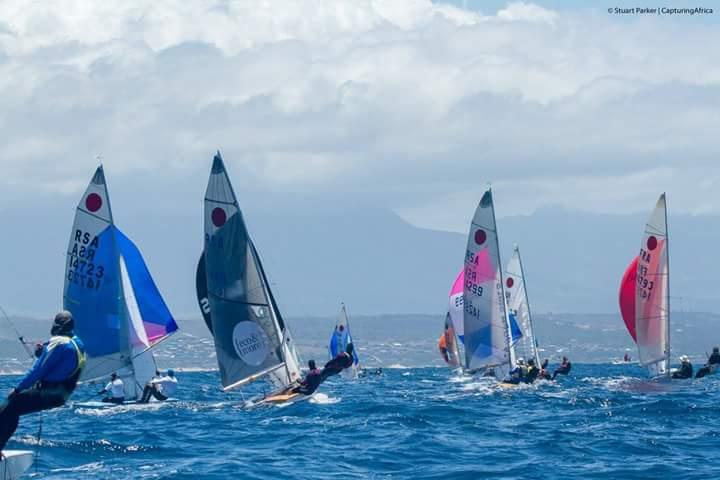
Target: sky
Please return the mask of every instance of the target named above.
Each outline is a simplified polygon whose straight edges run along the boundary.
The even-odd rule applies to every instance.
[[[636,16],[608,14],[607,10],[630,2],[506,2],[401,0],[311,1],[127,0],[122,2],[2,0],[0,8],[0,211],[31,212],[35,223],[66,216],[69,229],[73,209],[99,161],[105,165],[116,218],[199,212],[213,153],[221,149],[242,203],[278,210],[300,198],[318,205],[349,205],[390,210],[415,226],[463,233],[485,186],[492,183],[499,217],[526,214],[551,206],[598,213],[634,213],[650,211],[659,192],[667,191],[670,211],[679,214],[720,214],[720,135],[720,31],[717,26],[720,7],[712,15]],[[46,233],[56,243],[65,244],[67,231]],[[677,0],[672,7],[697,6]],[[2,230],[23,235],[7,224]]]

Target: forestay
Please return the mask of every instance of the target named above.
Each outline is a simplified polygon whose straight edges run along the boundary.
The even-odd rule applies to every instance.
[[[646,225],[638,258],[635,298],[635,326],[640,363],[647,368],[651,376],[669,375],[670,349],[669,326],[669,259],[666,202],[665,194],[661,194],[656,206]]]
[[[517,357],[522,357],[526,360],[534,359],[536,365],[540,365],[536,338],[534,332],[529,302],[527,294],[526,285],[519,247],[515,245],[512,256],[507,265],[505,272],[505,289],[510,326],[514,352]]]
[[[199,303],[205,318],[209,318],[215,344],[222,384],[226,391],[267,375],[276,387],[285,387],[300,377],[297,355],[291,336],[278,310],[256,249],[250,237],[219,151],[214,158],[205,198],[204,230],[205,234],[204,265],[202,259],[197,272],[204,268],[206,277],[197,274]]]
[[[143,386],[154,374],[156,369],[150,348],[177,330],[177,326],[157,288],[138,249],[114,224],[102,165],[96,171],[77,208],[67,254],[64,293],[64,308],[72,312],[78,334],[85,344],[88,358],[80,381],[98,380],[116,371],[125,381],[126,399],[135,398],[140,395]]]
[[[491,370],[496,378],[504,378],[510,367],[508,320],[506,314],[497,231],[491,190],[487,190],[483,196],[476,210],[470,226],[464,264],[463,313],[464,325],[465,365],[469,371],[484,370]]]

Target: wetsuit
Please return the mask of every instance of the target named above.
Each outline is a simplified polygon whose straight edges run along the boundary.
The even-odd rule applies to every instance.
[[[552,376],[552,380],[554,380],[558,374],[565,375],[569,374],[570,371],[572,366],[570,361],[569,360],[567,361],[562,363],[554,372]]]
[[[354,362],[354,357],[346,352],[343,352],[325,364],[323,369],[320,374],[321,376],[321,382],[326,380],[328,377],[339,374],[343,370],[352,366]]]
[[[308,372],[305,377],[301,382],[300,385],[291,390],[292,393],[299,393],[305,395],[312,395],[322,382],[322,377],[320,369],[313,369]]]
[[[72,337],[61,335],[51,337],[48,343],[43,346],[42,351],[32,368],[20,382],[8,399],[6,406],[0,412],[0,451],[4,448],[8,440],[14,433],[18,426],[20,416],[62,406],[70,396],[74,390],[85,362],[84,345],[76,335]]]
[[[672,374],[672,379],[683,379],[692,378],[693,374],[693,366],[689,361],[681,363],[680,369]]]

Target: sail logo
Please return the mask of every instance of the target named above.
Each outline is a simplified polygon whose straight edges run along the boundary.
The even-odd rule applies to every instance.
[[[268,340],[266,335],[256,323],[247,321],[241,321],[234,328],[232,337],[233,345],[238,356],[246,363],[253,366],[259,366],[264,362],[268,355]]]

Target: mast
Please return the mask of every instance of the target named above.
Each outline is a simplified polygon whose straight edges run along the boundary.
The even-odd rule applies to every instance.
[[[522,281],[523,290],[525,295],[525,300],[528,316],[528,324],[530,328],[530,334],[532,342],[532,346],[534,354],[535,361],[538,367],[540,366],[540,361],[537,346],[537,341],[534,332],[534,328],[532,320],[531,309],[530,307],[529,296],[527,292],[527,285],[520,253],[519,251],[519,247],[516,243],[514,249],[518,256],[518,262],[520,266],[520,270]]]
[[[666,367],[666,375],[670,376],[671,349],[670,332],[670,316],[671,312],[670,305],[670,271],[669,248],[669,231],[667,219],[667,209],[666,192],[662,193],[664,207],[665,229],[665,247],[667,262],[666,268],[667,272],[666,304],[667,306],[667,319],[665,327],[666,331],[666,346],[665,350],[667,366]]]
[[[502,310],[502,315],[505,320],[504,324],[506,332],[506,347],[508,355],[508,364],[510,371],[513,367],[513,362],[512,341],[506,304],[505,288],[503,278],[503,270],[499,245],[499,236],[494,205],[494,198],[492,204],[492,216],[495,229],[495,237],[498,259],[498,271],[500,276],[501,298],[501,302],[499,302]],[[489,191],[492,199],[492,190],[490,186]]]

